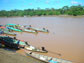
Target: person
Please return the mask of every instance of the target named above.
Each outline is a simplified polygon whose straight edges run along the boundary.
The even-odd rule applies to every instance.
[[[20,44],[19,46],[20,40],[18,40],[17,44],[18,48],[20,48]]]
[[[42,29],[45,30],[45,28]]]
[[[35,30],[36,33],[39,33],[37,32],[39,31]]]
[[[19,46],[20,41],[19,39],[17,43]]]
[[[27,43],[29,42],[25,42],[26,45],[31,46]]]
[[[42,52],[43,51],[49,52],[44,48],[46,47],[40,47],[42,48]]]
[[[46,31],[49,32],[49,30]]]
[[[16,37],[13,38],[16,40]]]
[[[43,51],[45,51],[45,47],[41,47]]]
[[[28,53],[31,54],[32,54],[32,52]]]
[[[28,26],[31,27],[31,25]]]

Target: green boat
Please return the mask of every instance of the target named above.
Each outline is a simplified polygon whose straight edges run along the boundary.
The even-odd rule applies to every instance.
[[[31,33],[39,33],[35,31],[34,30],[24,29],[23,29],[23,31]]]
[[[16,36],[17,34],[6,31],[4,31],[4,34]]]
[[[50,32],[48,30],[44,28],[42,29],[36,28],[29,26],[28,25],[28,29],[31,29],[42,32]]]
[[[6,28],[14,31],[22,32],[22,30],[13,28],[14,27],[8,27]]]
[[[9,32],[7,29],[0,29],[1,34],[5,34],[9,35],[16,36],[17,34]]]

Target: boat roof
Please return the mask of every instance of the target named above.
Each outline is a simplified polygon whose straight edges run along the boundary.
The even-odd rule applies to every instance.
[[[8,42],[17,44],[18,42],[18,40],[16,40],[10,37],[6,36],[0,36],[1,39],[4,38],[2,39]],[[26,43],[22,41],[21,42],[20,40],[19,45],[26,45]]]

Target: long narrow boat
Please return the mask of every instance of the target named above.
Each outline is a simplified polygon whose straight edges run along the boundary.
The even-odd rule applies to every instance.
[[[48,53],[48,51],[46,50],[44,51],[35,47],[30,45],[31,46],[25,46],[25,49],[29,51],[36,52],[44,53]]]
[[[16,36],[17,34],[6,31],[2,31],[4,32],[4,34]]]
[[[17,24],[6,24],[5,26],[16,28],[18,28],[22,26],[18,24]]]
[[[49,56],[41,55],[36,53],[28,52],[25,51],[26,55],[29,56],[30,56],[41,61],[43,61],[47,63],[50,63],[48,62],[53,63],[72,63],[72,61],[59,58],[47,57]],[[49,62],[52,61],[54,62]],[[51,59],[52,59],[52,60],[51,61]]]
[[[9,35],[16,36],[17,34],[9,32],[7,29],[0,29],[0,34],[5,34]]]
[[[42,32],[50,32],[48,30],[44,28],[43,29],[35,28],[30,26],[26,26],[29,28],[27,29],[31,29]]]
[[[24,29],[23,29],[23,31],[31,33],[39,33],[35,31],[34,30]]]
[[[14,27],[7,27],[8,29],[20,32],[22,32],[22,30],[13,28]]]

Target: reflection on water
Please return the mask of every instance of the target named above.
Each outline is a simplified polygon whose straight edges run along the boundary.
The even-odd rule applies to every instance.
[[[43,46],[46,47],[47,50],[49,50],[49,53],[47,54],[43,54],[46,55],[54,57],[60,57],[56,54],[59,53],[63,54],[62,55],[62,58],[65,59],[66,59],[82,63],[84,62],[84,53],[83,55],[84,51],[83,47],[84,45],[84,18],[82,17],[14,17],[12,18],[0,18],[0,24],[15,23],[15,24],[26,25],[32,25],[32,26],[37,28],[41,28],[45,27],[45,28],[49,29],[50,33],[49,31],[49,34],[40,32],[36,35],[37,34],[27,33],[18,33],[17,38],[23,40],[27,41],[31,44],[39,48]]]

